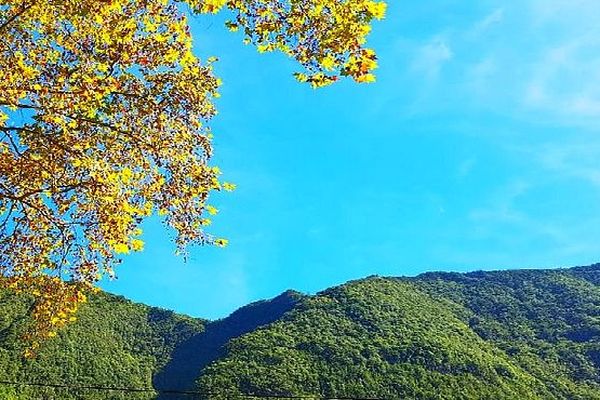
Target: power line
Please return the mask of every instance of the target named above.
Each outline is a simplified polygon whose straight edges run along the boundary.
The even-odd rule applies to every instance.
[[[74,389],[89,390],[114,391],[146,393],[152,393],[156,392],[168,394],[200,394],[200,392],[169,390],[157,390],[150,388],[139,388],[117,387],[93,385],[73,385],[49,383],[27,382],[0,381],[0,385],[21,386],[38,387],[57,388]]]
[[[116,391],[132,393],[151,393],[195,396],[206,395],[210,396],[215,394],[197,391],[190,391],[169,389],[137,388],[108,386],[94,385],[75,385],[52,383],[26,382],[4,381],[0,380],[0,385],[15,386],[44,387],[58,389],[83,390]],[[310,396],[262,395],[240,394],[238,395],[225,395],[229,399],[270,399],[293,400],[388,400],[383,398],[371,397],[332,397]]]

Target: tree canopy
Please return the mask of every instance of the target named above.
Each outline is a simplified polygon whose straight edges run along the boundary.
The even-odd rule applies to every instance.
[[[255,45],[259,51],[280,51],[296,59],[303,69],[294,76],[316,88],[330,84],[346,75],[358,82],[372,82],[376,65],[376,54],[365,46],[372,20],[384,18],[385,3],[372,0],[158,0],[1,0],[0,7],[0,271],[4,285],[37,297],[31,310],[37,323],[30,336],[35,348],[41,338],[56,335],[56,330],[71,320],[86,291],[105,275],[111,276],[121,254],[142,250],[140,222],[156,213],[176,232],[175,243],[180,252],[191,243],[224,246],[227,242],[204,231],[217,209],[208,203],[210,192],[234,189],[232,184],[220,181],[218,168],[211,164],[212,138],[208,122],[216,113],[214,102],[221,82],[213,72],[214,57],[202,61],[193,52],[186,8],[201,14],[225,11],[232,15],[226,27],[243,32],[246,43]]]

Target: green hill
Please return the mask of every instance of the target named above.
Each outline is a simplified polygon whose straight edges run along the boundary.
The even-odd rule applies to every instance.
[[[136,393],[0,386],[0,399],[68,399],[191,398],[166,392],[170,390],[194,390],[202,394],[198,398],[224,399],[242,395],[417,399],[600,399],[600,265],[558,270],[523,270],[498,272],[450,273],[429,273],[413,278],[366,278],[324,291],[312,297],[289,291],[271,300],[250,304],[218,322],[198,320],[138,304],[107,294],[96,295],[82,311],[78,322],[50,341],[36,360],[26,361],[20,357],[21,347],[17,339],[28,301],[5,293],[0,302],[0,380],[148,388],[155,387],[158,392]]]
[[[78,316],[78,321],[59,333],[57,339],[48,341],[34,360],[22,359],[23,346],[18,340],[29,303],[26,298],[20,298],[4,293],[0,300],[0,380],[65,385],[151,388],[153,375],[166,364],[171,354],[182,342],[203,330],[206,322],[175,314],[169,311],[133,303],[123,298],[107,294],[93,295]],[[156,393],[134,393],[31,387],[15,387],[0,385],[0,399],[153,399]]]

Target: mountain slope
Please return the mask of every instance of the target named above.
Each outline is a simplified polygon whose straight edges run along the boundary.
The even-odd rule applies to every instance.
[[[225,346],[229,340],[253,331],[259,327],[273,322],[277,320],[294,307],[303,296],[296,292],[288,291],[268,301],[261,301],[250,304],[239,309],[226,318],[207,324],[205,330],[189,338],[180,344],[173,352],[169,361],[162,370],[158,372],[154,379],[154,387],[158,389],[186,391],[194,390],[195,380],[200,374],[202,369],[223,355]],[[173,399],[178,397],[169,393],[160,395],[159,399]]]
[[[465,321],[479,336],[496,346],[550,387],[557,395],[566,398],[600,398],[600,266],[593,266],[559,270],[479,272],[468,274],[425,274],[415,282],[433,297],[449,299],[464,306],[469,313]]]
[[[78,321],[59,333],[57,339],[48,341],[34,360],[22,359],[23,345],[18,340],[29,303],[26,298],[14,296],[6,292],[0,295],[0,380],[7,381],[46,383],[64,385],[151,388],[153,374],[165,365],[172,351],[188,338],[203,330],[206,322],[175,314],[169,311],[133,303],[121,297],[102,293],[91,296],[89,303],[84,305],[78,315]],[[155,397],[155,393],[130,393],[118,391],[107,392],[103,391],[0,385],[0,399],[127,399],[150,399]]]
[[[232,341],[225,356],[204,370],[198,386],[207,395],[218,398],[241,393],[263,395],[318,395],[328,397],[438,398],[536,398],[585,399],[600,398],[600,266],[564,270],[532,270],[462,274],[432,273],[413,278],[372,278],[349,283],[306,300],[276,323]]]
[[[451,398],[461,394],[465,397],[475,393],[484,398],[517,398],[524,399],[549,395],[542,384],[516,365],[504,354],[482,339],[454,314],[450,306],[440,301],[435,301],[409,283],[382,279],[369,279],[327,291],[308,301],[277,323],[231,342],[228,355],[206,369],[200,380],[200,387],[209,395],[225,398],[239,394],[274,395],[320,395],[325,397],[396,398]]]
[[[203,367],[221,355],[223,345],[231,339],[274,321],[296,304],[303,297],[298,292],[288,291],[273,299],[254,303],[241,308],[226,318],[212,322],[187,317],[165,310],[131,302],[122,297],[103,293],[90,296],[90,301],[82,307],[76,323],[70,325],[55,339],[47,341],[35,360],[22,359],[24,346],[18,339],[26,320],[25,316],[30,303],[27,298],[12,295],[8,292],[0,292],[0,381],[23,382],[80,386],[97,386],[119,388],[154,388],[158,391],[136,392],[14,386],[0,384],[0,399],[154,399],[176,399],[182,396],[159,391],[177,391],[194,389],[194,382]]]
[[[23,361],[18,336],[29,304],[27,299],[0,292],[0,381],[24,381],[159,389],[145,393],[0,386],[0,399],[151,399],[171,400],[191,397],[164,393],[168,390],[194,390],[194,382],[203,399],[224,399],[242,395],[301,396],[406,399],[600,399],[600,265],[567,269],[460,273],[429,273],[413,278],[370,278],[354,281],[308,297],[289,291],[273,299],[247,305],[221,321],[205,321],[130,302],[121,297],[105,294],[94,295],[81,312],[78,321],[49,342],[35,361]]]

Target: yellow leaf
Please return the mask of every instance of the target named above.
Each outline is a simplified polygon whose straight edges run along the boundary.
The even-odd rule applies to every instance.
[[[228,240],[223,238],[219,238],[214,241],[215,245],[217,245],[219,247],[224,247],[228,245]]]
[[[116,253],[121,254],[125,254],[129,253],[129,249],[130,250],[128,245],[124,243],[118,243],[114,245],[113,244],[113,249]]]
[[[144,247],[144,241],[143,241],[139,239],[134,239],[132,240],[131,241],[131,249],[134,251],[142,251]]]
[[[208,204],[205,208],[207,212],[211,215],[216,215],[218,213],[218,209],[213,206],[209,205]]]
[[[236,185],[232,183],[226,182],[224,182],[223,185],[222,184],[224,190],[229,191],[234,191],[236,189]]]
[[[321,60],[321,65],[327,70],[333,70],[336,65],[336,63],[335,59],[328,55]]]
[[[355,79],[357,82],[362,83],[371,83],[376,81],[376,79],[374,75],[372,74],[363,74],[365,75],[361,75]]]

